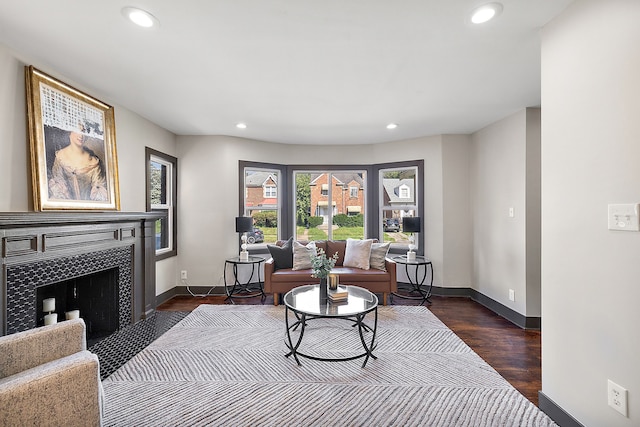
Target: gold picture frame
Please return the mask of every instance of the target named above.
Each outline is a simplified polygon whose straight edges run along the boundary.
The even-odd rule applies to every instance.
[[[34,206],[35,211],[54,210],[120,210],[114,111],[112,107],[36,69],[32,66],[25,66],[28,122],[31,158],[31,170]]]

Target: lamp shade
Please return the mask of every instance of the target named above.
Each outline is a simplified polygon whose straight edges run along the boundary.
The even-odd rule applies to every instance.
[[[236,227],[236,232],[241,233],[252,231],[253,227],[253,218],[251,217],[236,217],[235,221]]]
[[[421,230],[420,217],[404,217],[403,220],[403,232],[408,232],[419,233]]]

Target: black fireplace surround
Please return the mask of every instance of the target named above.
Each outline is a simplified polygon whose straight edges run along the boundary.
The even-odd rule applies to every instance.
[[[155,221],[161,217],[158,213],[90,212],[75,213],[65,212],[27,212],[21,213],[0,213],[0,227],[2,274],[2,288],[0,294],[0,306],[1,310],[0,333],[5,335],[33,328],[42,324],[42,310],[38,306],[38,290],[46,286],[110,270],[115,271],[118,310],[117,317],[118,329],[143,319],[155,310]],[[64,307],[57,307],[59,321],[64,320]]]

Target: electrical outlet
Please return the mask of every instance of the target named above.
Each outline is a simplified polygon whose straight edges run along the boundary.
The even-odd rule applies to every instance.
[[[182,270],[181,273],[181,279],[183,280],[187,280],[187,272],[186,270]]]
[[[627,417],[627,390],[615,383],[608,379],[608,405],[626,417]]]
[[[509,289],[509,300],[511,301],[515,301],[515,291],[513,289]]]

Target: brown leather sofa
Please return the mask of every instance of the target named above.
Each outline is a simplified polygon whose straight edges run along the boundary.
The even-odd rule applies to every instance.
[[[397,292],[396,263],[387,258],[385,262],[386,271],[376,269],[362,270],[364,269],[343,266],[346,246],[346,241],[330,241],[322,240],[315,242],[317,248],[322,248],[329,257],[338,251],[339,256],[331,273],[339,275],[339,281],[341,285],[356,285],[367,289],[373,293],[382,294],[383,305],[387,305],[388,293]],[[265,262],[264,273],[264,292],[274,294],[274,306],[279,304],[279,294],[283,294],[300,285],[319,283],[319,279],[311,277],[312,269],[301,270],[283,269],[275,269],[273,257]],[[282,246],[286,241],[277,241],[277,245]],[[299,242],[305,244],[308,242]]]

